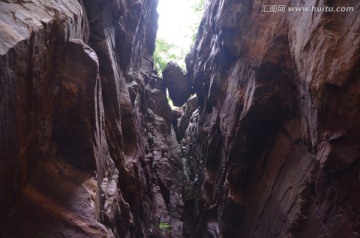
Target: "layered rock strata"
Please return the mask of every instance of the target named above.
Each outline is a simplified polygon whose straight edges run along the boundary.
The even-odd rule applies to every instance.
[[[199,109],[194,112],[183,142],[184,154],[190,172],[185,207],[185,237],[360,237],[360,76],[360,18],[358,13],[359,1],[275,1],[267,2],[255,0],[236,1],[230,0],[209,1],[195,44],[187,61],[187,67],[198,98]],[[314,6],[320,7],[326,4],[330,7],[354,7],[352,12],[325,12],[309,11],[289,12],[287,6]],[[262,12],[266,4],[286,6],[286,12]]]
[[[158,78],[153,72],[152,62],[157,26],[156,0],[133,1],[129,0],[43,1],[32,0],[28,1],[0,1],[0,209],[0,237],[159,237],[182,237],[182,227],[180,217],[182,212],[181,183],[183,169],[178,157],[178,146],[171,125],[171,110]],[[171,229],[158,229],[161,223],[170,225]]]

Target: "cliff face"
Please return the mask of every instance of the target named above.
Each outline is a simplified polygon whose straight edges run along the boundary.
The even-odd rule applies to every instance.
[[[350,0],[343,4],[354,8],[354,12],[343,13],[305,12],[262,13],[262,0],[209,0],[195,45],[186,60],[188,73],[177,75],[185,81],[183,92],[177,95],[178,82],[169,74],[168,85],[180,105],[195,89],[197,98],[192,97],[180,112],[172,112],[165,95],[163,83],[153,70],[152,58],[157,27],[156,0],[70,0],[27,1],[1,0],[0,8],[0,238],[51,237],[350,237],[360,237],[360,31],[359,2]],[[272,1],[272,5],[312,6],[313,0],[284,1]],[[317,6],[341,6],[333,1],[316,1]]]
[[[356,11],[360,6],[358,1],[316,1],[315,6],[354,7],[354,12],[342,13],[308,12],[297,12],[271,13],[261,12],[263,1],[253,0],[235,1],[229,0],[221,1],[215,0],[209,2],[200,27],[196,43],[187,59],[187,67],[197,94],[200,108],[194,112],[186,135],[182,143],[185,147],[191,188],[186,196],[185,225],[187,237],[360,237],[360,231],[360,96],[360,17]],[[314,1],[271,1],[272,5],[312,6]]]
[[[181,191],[182,168],[178,161],[177,143],[171,127],[171,109],[164,94],[159,86],[159,79],[152,71],[152,57],[157,27],[156,0],[135,1],[131,0],[42,1],[32,0],[28,1],[0,1],[0,167],[0,228],[2,237],[151,237],[168,236],[181,237],[182,223],[179,219],[182,212]],[[159,230],[160,222],[172,224],[172,230]]]

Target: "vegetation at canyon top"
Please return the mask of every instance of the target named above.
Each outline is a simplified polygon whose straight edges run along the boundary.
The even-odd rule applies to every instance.
[[[185,56],[190,50],[195,41],[196,35],[201,19],[206,0],[160,0],[157,9],[159,13],[159,27],[156,42],[156,48],[154,54],[154,64],[155,68],[160,74],[169,61],[174,61],[185,71]]]
[[[173,61],[178,63],[180,67],[184,70],[185,68],[184,57],[185,59],[186,54],[185,50],[179,47],[174,44],[167,41],[161,38],[157,38],[156,43],[156,49],[153,56],[155,69],[160,73],[166,66],[169,61]]]

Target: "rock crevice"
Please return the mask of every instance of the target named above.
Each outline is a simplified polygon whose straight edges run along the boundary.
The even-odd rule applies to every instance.
[[[162,80],[152,67],[157,27],[157,0],[45,0],[24,1],[0,1],[0,238],[79,237],[287,237],[359,237],[360,231],[360,112],[359,74],[360,50],[358,2],[348,1],[355,11],[346,13],[306,12],[264,13],[261,0],[209,0],[193,47],[186,59],[187,74],[173,63],[169,63]],[[312,1],[285,1],[277,1],[286,6],[310,7]],[[173,111],[167,102],[166,87],[174,104],[182,107]],[[328,4],[339,8],[340,3],[319,0],[316,5]]]

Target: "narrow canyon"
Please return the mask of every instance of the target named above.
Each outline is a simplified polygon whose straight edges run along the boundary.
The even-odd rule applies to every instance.
[[[195,43],[185,60],[186,73],[171,61],[161,75],[154,68],[153,56],[158,26],[157,4],[159,0],[0,0],[0,238],[156,238],[161,237],[184,238],[353,238],[360,236],[360,0],[333,1],[329,0],[208,0],[197,34]],[[167,91],[178,108],[171,109],[166,95]]]

